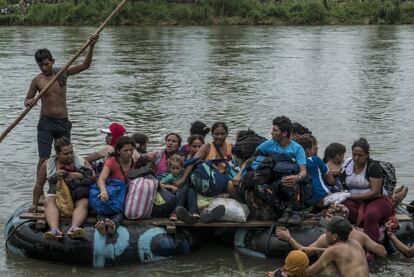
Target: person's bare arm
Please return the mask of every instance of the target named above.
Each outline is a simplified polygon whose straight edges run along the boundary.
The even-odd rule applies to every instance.
[[[335,254],[332,248],[327,248],[316,262],[306,269],[305,274],[305,276],[310,276],[308,277],[314,276],[320,272],[324,269],[333,261],[333,257]]]
[[[25,107],[31,106],[32,107],[36,105],[34,99],[38,90],[38,81],[36,76],[31,82],[30,86],[25,99],[24,104]]]
[[[88,154],[84,159],[89,162],[89,163],[103,158],[99,153],[95,152]]]
[[[73,75],[81,72],[89,68],[92,62],[92,58],[93,54],[94,46],[97,41],[99,37],[99,35],[91,35],[90,39],[91,41],[88,52],[83,63],[78,65],[71,66],[67,69],[66,74],[69,75]]]
[[[100,190],[100,200],[104,202],[108,200],[108,196],[106,188],[106,181],[109,176],[110,172],[110,169],[106,166],[104,166],[100,174],[98,179],[97,184]]]
[[[382,178],[374,178],[370,177],[369,180],[370,185],[371,189],[370,191],[362,194],[356,195],[352,195],[349,199],[357,201],[361,201],[374,199],[380,196],[381,194],[381,190]]]
[[[180,188],[186,181],[189,177],[191,173],[194,168],[194,165],[188,165],[180,179],[176,181],[175,186],[178,188]],[[203,144],[194,156],[194,158],[200,158],[201,160],[205,158],[210,150],[210,144]]]
[[[334,179],[333,175],[331,171],[328,171],[325,175],[324,173],[324,177],[325,181],[330,185],[333,186],[335,185],[335,177]]]
[[[276,230],[276,235],[279,240],[282,240],[288,242],[292,248],[293,249],[298,250],[304,247],[303,245],[302,245],[293,238],[290,233],[288,229],[282,227],[278,227]]]
[[[306,165],[299,165],[300,171],[298,175],[294,175],[286,176],[283,182],[285,185],[289,187],[294,185],[298,182],[304,179],[306,179],[305,178],[307,174]]]
[[[380,257],[385,257],[387,256],[387,252],[384,247],[383,245],[379,244],[374,241],[366,234],[362,232],[360,232],[363,237],[363,243],[362,247],[368,252]]]
[[[38,173],[36,183],[33,192],[33,199],[31,208],[29,210],[30,212],[34,212],[35,211],[38,204],[41,194],[42,196],[44,184],[46,183],[46,167],[47,159],[41,166]]]
[[[388,236],[393,243],[400,252],[406,257],[410,258],[414,257],[414,246],[409,247],[399,240],[394,233],[392,233],[388,235]]]

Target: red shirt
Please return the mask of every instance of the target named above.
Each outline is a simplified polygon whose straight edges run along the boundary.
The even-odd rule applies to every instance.
[[[115,157],[109,157],[105,162],[104,166],[110,169],[110,173],[108,177],[110,179],[115,179],[119,180],[126,181],[125,177],[123,175],[121,170],[120,165],[116,160]],[[124,172],[127,177],[129,170],[125,170]]]

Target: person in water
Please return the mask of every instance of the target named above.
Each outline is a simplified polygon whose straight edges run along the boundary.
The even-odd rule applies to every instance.
[[[387,238],[388,236],[389,240],[391,240],[394,245],[405,257],[410,258],[414,257],[414,247],[413,245],[409,246],[405,245],[402,241],[399,240],[395,234],[396,228],[395,229],[395,224],[392,220],[388,220],[385,225]],[[408,212],[412,215],[413,215],[414,211],[414,201],[412,201],[407,207]]]
[[[309,260],[307,254],[299,250],[291,250],[285,259],[285,263],[283,267],[279,268],[272,272],[265,273],[266,277],[305,277],[305,271],[309,266]]]
[[[349,237],[354,227],[344,218],[335,216],[325,224],[326,230],[325,234],[327,242],[330,246],[324,250],[322,254],[316,262],[306,269],[305,276],[314,276],[323,270],[331,264],[335,265],[340,276],[345,277],[365,277],[369,276],[368,264],[366,259],[364,250],[358,241],[350,238]]]
[[[94,46],[99,37],[97,34],[90,37],[90,47],[85,59],[82,64],[70,66],[50,88],[41,96],[41,109],[39,122],[37,128],[38,132],[37,137],[39,158],[37,166],[37,173],[43,163],[50,157],[53,140],[62,137],[66,137],[70,140],[72,125],[68,118],[68,114],[66,96],[66,86],[67,76],[77,74],[89,68],[92,62],[92,58]],[[34,100],[36,93],[42,91],[53,77],[59,72],[60,68],[54,67],[54,60],[51,53],[48,49],[38,49],[35,54],[35,59],[37,64],[41,71],[36,77],[32,80],[23,105],[32,107],[37,104]]]
[[[91,169],[90,163],[74,153],[72,144],[68,138],[62,137],[54,141],[54,146],[56,154],[43,162],[39,170],[35,186],[33,192],[33,203],[29,211],[34,213],[39,203],[40,198],[43,193],[43,189],[46,179],[50,181],[53,176],[58,173],[68,173],[67,181],[73,181],[82,179],[85,177],[80,173],[67,171],[70,169],[75,168],[79,169],[83,166]],[[59,228],[59,220],[60,212],[56,204],[56,191],[52,191],[50,187],[45,197],[44,203],[45,207],[45,217],[50,230],[43,235],[44,239],[60,239],[63,235]],[[71,226],[66,234],[73,238],[78,238],[83,236],[84,232],[81,227],[88,214],[88,199],[87,196],[79,199],[73,199],[74,205]],[[93,178],[96,177],[92,174]]]
[[[276,228],[276,235],[278,239],[283,240],[288,242],[293,249],[301,250],[309,254],[314,253],[321,254],[329,245],[326,234],[322,234],[316,241],[312,243],[307,247],[304,246],[294,239],[287,228],[281,227]],[[387,253],[384,247],[380,244],[374,241],[367,235],[363,232],[356,228],[353,228],[349,235],[349,238],[358,241],[365,251],[379,257],[386,257]],[[328,210],[324,221],[329,221],[335,216],[340,217],[347,218],[349,211],[344,205],[340,204],[334,204]]]

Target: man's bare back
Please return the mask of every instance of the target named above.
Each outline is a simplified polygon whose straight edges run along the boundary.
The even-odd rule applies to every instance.
[[[369,271],[367,262],[365,257],[365,253],[363,249],[357,240],[349,239],[350,240],[337,242],[326,249],[318,260],[313,265],[308,268],[307,272],[307,276],[313,276],[320,272],[331,264],[335,265],[340,277],[365,277],[369,276]]]

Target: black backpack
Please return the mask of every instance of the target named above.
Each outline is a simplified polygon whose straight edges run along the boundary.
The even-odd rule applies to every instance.
[[[257,134],[252,131],[252,133],[250,133],[238,139],[232,149],[232,153],[238,158],[243,160],[244,161],[253,156],[254,152],[255,152],[258,145],[267,140],[265,138]]]

